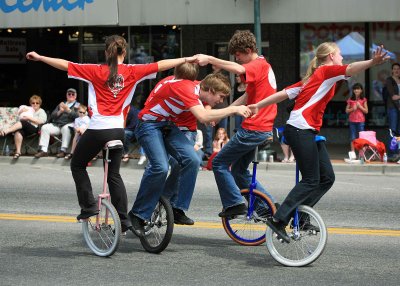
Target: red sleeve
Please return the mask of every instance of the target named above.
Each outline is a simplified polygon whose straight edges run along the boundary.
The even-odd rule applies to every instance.
[[[92,81],[97,70],[99,65],[93,64],[79,64],[71,62],[69,62],[68,65],[68,76],[74,78],[82,79],[88,81]]]
[[[324,78],[326,79],[335,77],[340,76],[345,76],[346,74],[346,70],[348,65],[332,65],[330,66],[325,66],[324,71]]]
[[[141,64],[131,65],[131,71],[134,73],[135,77],[135,78],[140,79],[150,74],[157,73],[158,71],[158,63],[152,63],[148,64]]]

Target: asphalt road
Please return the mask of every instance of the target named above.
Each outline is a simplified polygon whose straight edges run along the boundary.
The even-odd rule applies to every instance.
[[[322,256],[310,266],[301,268],[290,268],[281,266],[270,257],[265,246],[246,247],[235,244],[225,233],[217,216],[221,207],[212,172],[200,171],[193,201],[188,215],[197,222],[193,227],[175,227],[173,238],[167,249],[159,255],[145,253],[138,239],[129,233],[116,254],[110,258],[101,258],[92,254],[83,241],[80,224],[74,223],[74,217],[79,212],[73,180],[68,167],[55,165],[37,165],[20,164],[12,165],[0,163],[0,285],[106,285],[284,285],[295,284],[318,285],[399,285],[400,275],[400,196],[399,181],[396,175],[337,173],[335,185],[316,207],[329,228],[328,246]],[[289,171],[267,171],[260,169],[258,173],[260,180],[281,202],[294,182],[294,174]],[[124,168],[122,174],[128,191],[129,205],[133,203],[143,170]],[[91,167],[89,171],[94,189],[101,191],[102,168]]]

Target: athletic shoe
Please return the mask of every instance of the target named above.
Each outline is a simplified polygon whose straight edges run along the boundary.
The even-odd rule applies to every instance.
[[[219,217],[230,217],[239,215],[243,215],[247,213],[247,206],[244,203],[234,206],[228,208],[219,213]]]
[[[143,165],[146,160],[147,159],[145,155],[141,155],[138,162],[138,165]]]
[[[174,219],[174,223],[176,224],[185,225],[193,225],[194,223],[194,221],[185,215],[184,211],[179,209],[173,208]]]
[[[268,219],[266,222],[266,223],[277,235],[279,240],[280,239],[281,239],[288,243],[290,243],[290,239],[286,232],[285,227],[287,226],[283,223],[278,221],[279,222],[277,222],[272,219]]]

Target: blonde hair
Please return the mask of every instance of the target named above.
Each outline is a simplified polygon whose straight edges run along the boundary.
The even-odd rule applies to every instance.
[[[78,108],[78,109],[82,108],[86,113],[87,110],[87,106],[83,104],[80,104]]]
[[[223,127],[219,128],[218,128],[215,134],[214,140],[217,141],[219,140],[218,135],[219,131],[222,131],[224,134],[224,138],[223,140],[225,145],[229,140],[229,138],[227,133],[225,129],[226,128],[221,128]]]
[[[175,66],[174,73],[175,78],[180,79],[185,79],[194,81],[197,77],[199,72],[199,69],[197,64],[188,63],[184,63],[176,67]]]
[[[214,94],[218,93],[218,92],[222,93],[226,95],[229,95],[231,91],[231,87],[229,79],[224,75],[221,73],[213,73],[208,75],[202,80],[200,84],[200,88],[204,91],[208,92],[208,91]]]
[[[302,81],[304,82],[308,80],[312,75],[317,68],[323,63],[328,55],[335,52],[338,48],[337,44],[333,42],[324,42],[317,47],[315,51],[315,55],[313,59],[311,61],[308,67],[306,74],[303,79]]]
[[[42,100],[40,96],[36,95],[32,95],[29,100],[30,105],[34,100],[35,100],[39,102],[39,105],[42,105]]]

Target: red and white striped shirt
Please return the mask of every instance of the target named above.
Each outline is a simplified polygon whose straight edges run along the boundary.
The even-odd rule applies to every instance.
[[[110,87],[106,83],[109,73],[109,69],[107,65],[89,64],[80,64],[69,62],[68,67],[68,77],[85,81],[89,84],[88,91],[89,96],[88,101],[88,111],[91,118],[89,129],[99,129],[124,128],[124,118],[128,110],[129,105],[131,101],[136,87],[138,83],[146,79],[155,78],[158,68],[158,63],[132,65],[122,64],[118,64],[118,72],[117,79],[114,86]]]
[[[300,129],[313,129],[319,132],[323,122],[323,116],[327,103],[331,100],[334,95],[337,81],[346,79],[345,73],[346,71],[347,65],[324,65],[316,69],[311,77],[304,83],[301,81],[286,88],[284,88],[290,99],[295,99],[295,105],[287,122],[289,124]]]
[[[202,104],[199,98],[199,94],[200,86],[193,81],[181,79],[176,79],[172,76],[165,78],[158,83],[152,91],[146,101],[145,106],[139,114],[139,119],[146,121],[150,120],[155,121],[175,121],[183,112],[187,112],[191,107]]]

